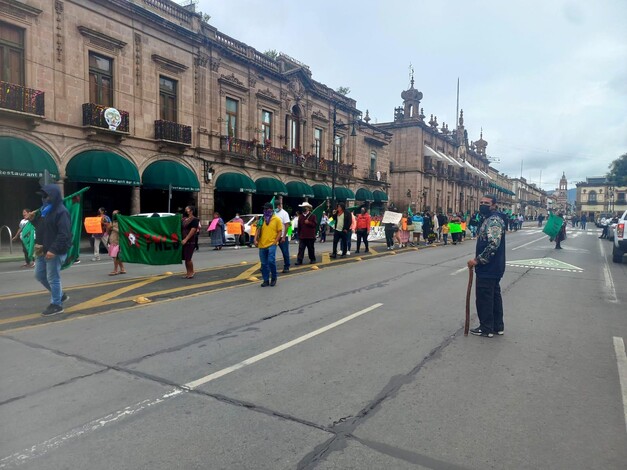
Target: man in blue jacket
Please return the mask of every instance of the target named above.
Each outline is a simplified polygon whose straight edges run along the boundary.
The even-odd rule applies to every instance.
[[[39,211],[30,213],[29,217],[33,222],[36,228],[35,257],[36,255],[35,277],[51,294],[51,304],[42,312],[42,316],[52,316],[63,312],[63,301],[68,298],[63,292],[60,273],[61,267],[67,256],[68,251],[72,244],[71,222],[69,213],[64,205],[59,187],[55,184],[44,185],[39,193],[42,197],[42,206]]]
[[[495,195],[486,195],[480,199],[480,214],[483,219],[477,237],[476,256],[467,262],[469,269],[474,267],[476,275],[476,305],[480,326],[469,331],[474,335],[491,338],[495,334],[504,335],[503,310],[500,282],[505,270],[505,226],[502,218],[497,211],[497,200]]]

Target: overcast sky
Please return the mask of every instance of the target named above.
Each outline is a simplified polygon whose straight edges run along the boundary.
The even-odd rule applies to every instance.
[[[373,122],[393,121],[393,108],[401,104],[400,93],[409,86],[409,64],[415,68],[415,87],[425,94],[421,103],[428,120],[432,113],[453,128],[455,119],[457,77],[460,81],[460,102],[470,140],[478,140],[481,127],[489,155],[501,159],[492,166],[511,177],[522,176],[546,189],[555,189],[564,170],[570,187],[589,176],[605,175],[610,162],[627,152],[627,0],[451,0],[447,1],[401,0],[199,0],[197,10],[211,15],[210,23],[221,31],[261,51],[277,49],[308,65],[315,80],[335,89],[345,85],[361,111],[368,109]]]

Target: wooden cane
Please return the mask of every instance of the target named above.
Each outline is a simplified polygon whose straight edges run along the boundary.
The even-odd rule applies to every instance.
[[[466,299],[465,318],[464,332],[464,336],[467,336],[469,331],[470,313],[470,302],[471,292],[473,281],[473,275],[474,271],[472,267],[469,267],[469,277],[467,291]]]

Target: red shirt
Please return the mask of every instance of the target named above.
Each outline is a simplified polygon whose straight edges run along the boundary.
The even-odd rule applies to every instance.
[[[368,213],[362,214],[360,213],[357,217],[357,223],[356,227],[358,230],[361,229],[365,229],[370,230],[371,224],[371,218],[369,214]]]

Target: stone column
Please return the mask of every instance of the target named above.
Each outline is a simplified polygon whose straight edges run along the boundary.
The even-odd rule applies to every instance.
[[[138,186],[133,186],[132,188],[131,203],[131,212],[132,214],[136,214],[141,212],[140,207],[140,187]]]

